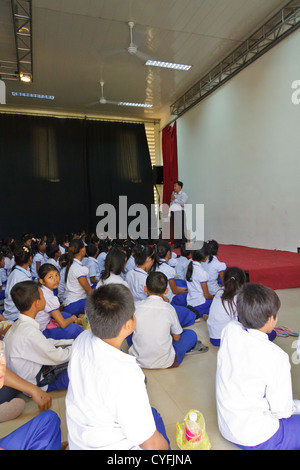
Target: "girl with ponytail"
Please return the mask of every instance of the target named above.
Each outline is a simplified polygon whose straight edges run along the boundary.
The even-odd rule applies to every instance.
[[[215,295],[212,304],[210,308],[210,312],[207,324],[211,343],[215,346],[220,346],[220,339],[223,328],[232,320],[238,320],[236,309],[236,301],[238,293],[246,281],[246,276],[243,270],[237,267],[230,267],[225,270],[224,275],[224,287],[219,289]]]
[[[66,256],[65,282],[64,301],[64,310],[71,314],[77,315],[84,314],[86,298],[88,294],[92,291],[92,288],[88,281],[88,276],[89,272],[88,267],[82,264],[82,260],[85,256],[86,252],[85,244],[81,238],[71,240]]]

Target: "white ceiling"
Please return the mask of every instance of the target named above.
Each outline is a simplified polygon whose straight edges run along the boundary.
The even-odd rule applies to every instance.
[[[286,4],[287,0],[58,0],[33,0],[33,83],[27,85],[17,81],[6,80],[6,104],[2,109],[25,108],[29,110],[46,110],[52,113],[66,112],[72,114],[94,115],[142,120],[162,119],[169,114],[169,106],[215,65],[242,42],[271,16]],[[16,60],[10,0],[0,0],[0,60]],[[189,72],[147,67],[137,56],[131,56],[127,52],[114,52],[128,47],[130,42],[128,21],[134,21],[133,39],[139,50],[159,60],[193,65]],[[107,100],[153,103],[152,109],[128,108],[107,104],[90,107],[86,105],[100,98],[100,80],[105,82],[104,93]],[[11,91],[19,91],[55,95],[54,101],[30,98],[12,97]]]

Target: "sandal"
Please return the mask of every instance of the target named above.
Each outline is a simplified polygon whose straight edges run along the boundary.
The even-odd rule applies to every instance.
[[[283,326],[282,326],[275,328],[277,335],[277,336],[284,337],[289,336],[293,336],[298,337],[299,335],[298,333],[294,332],[288,328]]]
[[[203,344],[200,340],[197,340],[196,344],[190,350],[186,352],[186,355],[190,355],[194,354],[203,353],[207,351],[208,351],[209,348]]]

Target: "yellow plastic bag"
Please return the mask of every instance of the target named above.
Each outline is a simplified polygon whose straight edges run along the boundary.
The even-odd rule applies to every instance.
[[[205,421],[203,415],[197,410],[191,410],[185,415],[184,422],[180,424],[178,421],[176,424],[176,442],[178,446],[181,450],[211,450],[211,444],[205,429]],[[186,434],[186,423],[191,412],[197,413],[197,422],[199,423],[201,430],[201,440],[192,439],[187,441]]]
[[[82,318],[82,326],[84,330],[89,329],[90,329],[90,326],[89,321],[87,317],[87,315],[85,312]]]

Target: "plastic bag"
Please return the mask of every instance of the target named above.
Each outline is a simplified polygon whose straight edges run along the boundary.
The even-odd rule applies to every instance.
[[[82,318],[82,326],[84,330],[89,329],[90,329],[90,326],[88,318],[86,313],[85,312]]]
[[[205,421],[203,415],[197,410],[191,410],[185,415],[184,422],[180,424],[178,421],[176,424],[176,442],[178,446],[181,450],[211,450],[211,444],[205,429]],[[195,412],[197,415],[197,420],[201,428],[201,440],[196,439],[196,440],[193,439],[187,440],[186,435],[186,423],[191,412]]]

